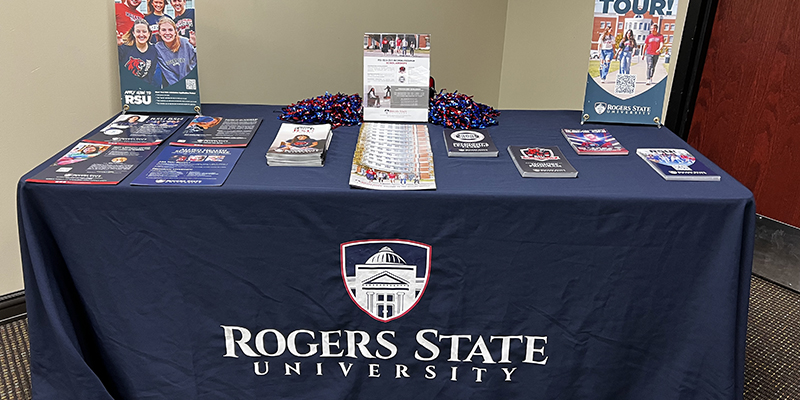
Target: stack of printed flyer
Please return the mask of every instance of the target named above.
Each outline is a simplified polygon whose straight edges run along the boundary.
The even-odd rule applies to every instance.
[[[300,166],[323,167],[332,136],[331,124],[311,125],[306,125],[283,123],[266,154],[267,164],[271,166]]]
[[[432,154],[427,126],[422,124],[374,123],[364,122],[361,128],[354,156],[349,183],[353,187],[380,190],[431,190],[436,188]]]

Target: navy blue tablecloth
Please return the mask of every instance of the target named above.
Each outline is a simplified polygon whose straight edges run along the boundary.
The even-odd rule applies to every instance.
[[[336,129],[325,168],[267,167],[264,156],[279,127],[275,106],[206,105],[203,112],[211,116],[265,118],[223,187],[133,187],[128,184],[147,165],[147,161],[116,187],[24,183],[24,179],[49,164],[52,159],[22,178],[18,192],[19,223],[29,318],[34,399],[452,398],[601,399],[741,399],[755,209],[752,193],[665,128],[608,125],[604,126],[632,153],[628,156],[577,156],[560,134],[560,128],[580,128],[578,111],[502,111],[499,125],[488,129],[501,152],[497,159],[447,158],[440,126],[429,125],[437,186],[435,191],[381,192],[348,188],[348,178],[359,127]],[[387,322],[368,313],[347,283],[353,270],[395,260],[384,246],[416,266],[416,279],[389,268],[368,284],[416,286],[415,306]],[[634,153],[639,147],[684,147],[723,176],[720,182],[666,182]],[[508,145],[558,145],[579,172],[577,179],[522,179],[505,150]]]

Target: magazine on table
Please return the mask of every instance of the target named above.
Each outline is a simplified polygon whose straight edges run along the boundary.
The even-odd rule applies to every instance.
[[[571,165],[557,146],[508,146],[507,150],[522,177],[543,178],[576,178],[579,172]]]
[[[159,145],[181,127],[188,117],[168,116],[154,116],[139,114],[123,114],[115,118],[112,122],[105,126],[98,132],[84,139],[83,141],[95,143],[127,145]]]
[[[721,177],[696,158],[688,151],[684,149],[660,148],[639,148],[636,152],[643,160],[665,180],[676,181],[719,181]]]
[[[562,129],[562,134],[578,155],[626,155],[630,152],[622,146],[606,129]]]
[[[170,142],[170,145],[177,146],[218,147],[246,147],[262,122],[262,118],[230,118],[206,116],[195,116],[183,131],[180,136]]]
[[[163,150],[150,164],[143,172],[132,181],[131,185],[156,186],[221,186],[229,176],[244,149],[240,148],[211,148],[189,147],[170,147]]]
[[[456,130],[445,128],[443,134],[449,157],[497,157],[499,152],[488,132],[484,129],[476,129]]]
[[[25,182],[67,184],[89,184],[116,185],[126,177],[157,148],[153,145],[143,146],[102,144],[86,142],[80,142],[41,172],[26,180]]]

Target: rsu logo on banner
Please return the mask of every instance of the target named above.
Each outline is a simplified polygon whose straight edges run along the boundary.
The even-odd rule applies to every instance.
[[[139,91],[129,90],[124,93],[124,104],[143,105],[148,105],[152,103],[150,91]]]

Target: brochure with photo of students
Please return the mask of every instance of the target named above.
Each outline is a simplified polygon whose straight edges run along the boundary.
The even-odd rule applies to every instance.
[[[181,127],[188,117],[167,116],[153,116],[138,114],[122,114],[97,132],[84,139],[85,142],[110,144],[129,145],[159,145]]]
[[[660,1],[594,0],[594,15],[589,55],[589,63],[583,109],[583,121],[657,125],[662,123],[662,115],[668,75],[673,66],[672,51],[675,41],[678,0]]]
[[[60,157],[54,163],[32,177],[25,182],[67,184],[115,185],[119,183],[150,155],[155,150],[156,146],[117,145],[80,142]]]
[[[228,118],[207,116],[199,115],[194,118],[183,131],[180,136],[170,142],[170,145],[177,146],[218,147],[246,147],[249,143],[262,121],[262,118]]]
[[[150,164],[143,172],[132,181],[130,185],[157,186],[221,186],[229,176],[244,149],[240,148],[210,148],[188,147],[170,147],[163,150]]]
[[[124,109],[135,112],[194,113],[198,112],[200,105],[197,65],[194,0],[155,1],[151,2],[143,0],[123,0],[114,2],[116,27],[115,31],[119,64],[121,99]]]
[[[363,60],[363,121],[410,122],[428,122],[430,72],[430,35],[415,33],[365,33],[363,45],[364,49]]]

